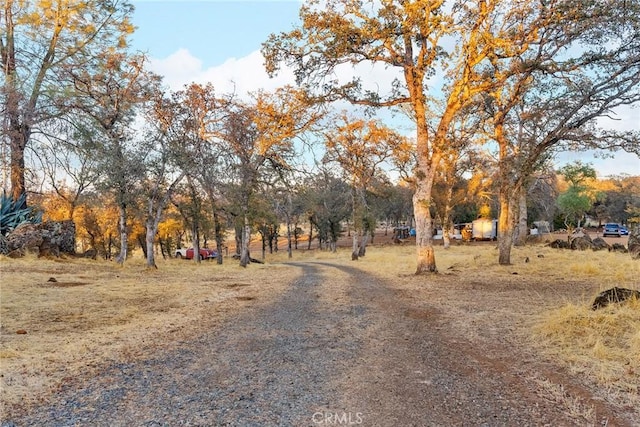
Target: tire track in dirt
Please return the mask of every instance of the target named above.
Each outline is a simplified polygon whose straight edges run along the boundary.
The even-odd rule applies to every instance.
[[[338,425],[387,426],[516,425],[584,425],[532,391],[529,383],[503,358],[499,361],[450,329],[439,307],[428,305],[415,308],[409,301],[400,299],[384,282],[354,267],[322,262],[289,263],[302,274],[276,302],[247,309],[220,326],[210,328],[203,324],[199,338],[182,342],[177,350],[167,350],[130,363],[113,364],[89,382],[79,383],[62,390],[51,405],[36,408],[28,414],[5,422],[2,426],[180,426],[315,426]]]
[[[111,365],[88,383],[75,384],[63,389],[51,405],[35,408],[28,414],[5,421],[2,426],[151,426],[202,425],[258,426],[313,425],[313,416],[318,410],[331,405],[331,399],[340,392],[331,388],[331,378],[343,370],[337,366],[345,366],[355,359],[362,344],[356,337],[338,334],[345,313],[317,303],[322,295],[322,282],[327,280],[320,268],[312,265],[298,265],[303,275],[275,303],[244,311],[216,329],[210,331],[203,325],[202,335],[197,340],[182,342],[178,349],[159,353],[142,360]]]
[[[550,376],[551,367],[545,365],[523,367],[511,349],[492,342],[480,344],[471,342],[451,328],[439,306],[421,303],[418,309],[406,299],[402,299],[381,280],[354,267],[325,264],[352,276],[351,289],[352,304],[365,304],[371,317],[359,363],[355,370],[347,376],[352,380],[338,388],[343,389],[344,407],[361,410],[366,425],[385,426],[470,426],[484,426],[595,425],[592,421],[570,412],[551,397],[545,399],[544,392],[531,379],[531,375]],[[611,407],[595,398],[575,384],[570,384],[573,394],[579,395],[586,404],[595,407],[599,425],[632,426],[629,422],[619,418]],[[552,373],[561,383],[572,382],[557,371]],[[540,370],[536,372],[526,371],[532,368]]]

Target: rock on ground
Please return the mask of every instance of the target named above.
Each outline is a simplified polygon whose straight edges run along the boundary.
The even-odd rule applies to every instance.
[[[7,236],[7,241],[8,253],[14,256],[22,256],[28,253],[35,253],[40,256],[53,255],[58,256],[62,253],[69,254],[75,254],[75,224],[70,220],[65,221],[50,221],[39,224],[25,223],[21,224]]]
[[[615,287],[602,292],[595,298],[595,299],[592,305],[592,310],[603,308],[613,303],[620,303],[632,298],[640,299],[640,291],[624,288]]]
[[[580,250],[584,250],[591,249],[595,248],[593,242],[589,236],[585,235],[586,236],[580,236],[573,239],[571,241],[570,245],[571,249]]]

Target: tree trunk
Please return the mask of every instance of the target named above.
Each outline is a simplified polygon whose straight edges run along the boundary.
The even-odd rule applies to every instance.
[[[292,249],[293,243],[291,227],[291,223],[288,216],[287,217],[287,246],[288,258],[291,259],[292,257]],[[296,240],[296,247],[297,245],[297,238]]]
[[[495,126],[494,132],[495,138],[499,145],[499,201],[500,209],[498,221],[498,238],[499,260],[499,265],[511,265],[510,258],[513,241],[513,227],[512,216],[513,218],[512,206],[513,186],[511,182],[513,172],[507,149],[508,144],[505,137],[503,124],[499,120]]]
[[[268,232],[265,228],[265,233],[264,231],[261,235],[262,251],[262,260],[265,260],[266,256],[267,238],[266,233]],[[270,249],[270,253],[272,253],[272,246],[270,241],[269,243]]]
[[[417,133],[416,140],[417,162],[415,171],[416,181],[416,188],[413,198],[413,206],[416,229],[417,264],[416,275],[437,273],[437,269],[433,244],[433,222],[430,211],[432,187],[435,173],[434,166],[439,164],[440,158],[430,151],[428,129],[425,117],[424,105],[416,102],[416,125]]]
[[[453,231],[453,226],[451,216],[451,204],[453,197],[453,179],[447,181],[447,193],[446,200],[443,213],[443,249],[450,249],[450,235]]]
[[[167,251],[169,239],[163,239],[160,237],[159,236],[158,241],[161,255],[166,261],[168,251]]]
[[[120,252],[115,261],[122,266],[126,260],[127,257],[128,243],[127,216],[126,205],[121,203],[118,208],[119,212],[119,223],[120,245]]]
[[[243,222],[244,222],[242,229],[241,243],[240,266],[245,268],[250,262],[249,244],[250,234],[250,230],[248,217],[245,213]]]
[[[32,96],[31,102],[21,107],[22,96],[18,93],[19,82],[16,66],[19,62],[16,58],[15,40],[13,30],[12,6],[10,4],[3,10],[8,28],[3,29],[8,38],[3,38],[8,44],[2,48],[6,57],[2,59],[5,66],[3,92],[5,100],[3,115],[6,114],[8,129],[8,135],[10,150],[10,175],[12,199],[16,203],[26,192],[25,177],[25,150],[31,135],[31,125],[24,120],[34,116],[33,111],[35,107],[36,96]],[[24,208],[28,205],[25,197],[23,206],[17,208]],[[34,89],[33,95],[38,94],[39,86]],[[24,107],[27,111],[20,111]]]
[[[73,217],[76,209],[76,205],[77,197],[76,197],[75,201],[69,203],[69,213],[67,219],[73,221],[74,218]]]
[[[450,247],[450,232],[448,226],[443,226],[443,248],[445,249],[449,249]]]
[[[359,204],[358,200],[356,196],[356,191],[355,183],[352,183],[351,191],[352,213],[352,218],[354,229],[353,235],[350,234],[351,230],[348,224],[348,231],[347,236],[352,238],[352,250],[351,259],[355,261],[359,259],[359,241],[362,230],[362,221],[358,220],[360,214],[359,209]]]
[[[352,260],[358,260],[359,256],[359,244],[358,240],[359,237],[357,232],[354,232],[352,236]]]
[[[519,189],[519,193],[518,210],[519,212],[517,229],[514,241],[514,246],[523,246],[526,244],[528,231],[527,203],[527,190],[525,186],[521,186]]]
[[[270,254],[273,254],[273,233],[271,229],[271,225],[268,226],[264,225],[263,227],[264,233],[262,234],[263,248],[263,258],[261,259],[265,259],[266,253],[266,248],[268,244]]]
[[[147,251],[148,249],[146,243],[146,233],[138,233],[136,237],[137,240],[139,245],[143,252],[143,255],[146,260],[147,257]]]
[[[236,224],[235,229],[235,255],[239,258],[241,254],[242,250],[242,238],[243,228],[240,224]]]
[[[106,260],[110,260],[112,257],[113,237],[111,233],[110,233],[108,237],[108,243],[107,248],[105,252],[105,258]]]
[[[25,176],[25,159],[24,154],[28,137],[21,131],[20,127],[10,134],[10,142],[11,152],[10,156],[11,178],[11,184],[12,198],[14,202],[18,201],[22,195],[26,193]],[[28,205],[25,197],[23,205],[17,208],[24,208]]]
[[[96,237],[94,234],[87,230],[87,233],[89,237],[89,241],[90,249],[96,250],[96,253],[98,248],[97,246]]]
[[[500,203],[500,210],[498,222],[498,233],[499,263],[501,265],[510,265],[510,256],[512,240],[512,233],[509,218],[508,201],[501,198]]]
[[[511,265],[510,258],[513,241],[515,209],[515,204],[511,196],[508,187],[500,190],[500,212],[498,222],[498,238],[499,260],[499,265]]]
[[[195,264],[200,264],[201,260],[200,259],[200,251],[199,228],[198,219],[196,215],[193,220],[192,227],[192,237],[193,257],[192,262],[197,263]]]
[[[147,249],[146,254],[146,262],[147,268],[158,268],[155,262],[154,245],[154,241],[157,234],[160,221],[162,217],[162,213],[168,202],[174,185],[173,184],[160,201],[156,202],[153,197],[149,197],[148,206],[147,217],[145,221],[146,233],[146,245]],[[174,184],[178,182],[178,179]]]
[[[357,186],[353,183],[352,195],[353,217],[353,237],[352,260],[357,260],[361,257],[365,256],[369,235],[369,222],[368,207],[366,199],[366,188],[361,186]]]
[[[157,234],[158,226],[164,206],[161,206],[162,203],[158,203],[158,207],[153,197],[149,197],[148,203],[147,214],[145,221],[145,239],[146,251],[145,249],[146,264],[147,268],[157,268],[155,261],[154,245],[155,237]],[[153,208],[157,209],[155,212]]]
[[[362,237],[361,240],[358,251],[358,256],[363,258],[366,254],[366,248],[368,243],[369,233],[365,232]]]
[[[154,243],[155,237],[157,233],[157,228],[154,223],[153,219],[147,218],[146,225],[146,264],[147,268],[153,268],[157,269],[157,266],[155,262]]]
[[[215,234],[216,250],[218,255],[217,258],[217,264],[222,266],[223,262],[223,253],[222,255],[223,247],[223,242],[222,227],[220,223],[220,218],[214,206],[213,212],[214,226]]]
[[[416,225],[417,268],[415,273],[418,275],[430,273],[437,273],[437,270],[433,245],[433,222],[430,211],[430,205],[432,184],[432,180],[425,173],[425,177],[417,180],[417,186],[413,198],[414,214]],[[422,169],[428,169],[423,166]]]

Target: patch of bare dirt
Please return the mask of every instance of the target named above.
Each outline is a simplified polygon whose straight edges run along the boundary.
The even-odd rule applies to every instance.
[[[40,285],[42,287],[49,287],[66,288],[70,287],[85,286],[90,284],[87,282],[62,282],[54,281],[56,282],[49,281]]]

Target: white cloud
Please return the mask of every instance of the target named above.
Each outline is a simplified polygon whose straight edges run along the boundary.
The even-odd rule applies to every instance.
[[[181,49],[164,59],[151,59],[151,69],[164,77],[164,82],[171,90],[180,90],[186,85],[193,82],[202,84],[212,83],[218,93],[227,93],[234,92],[241,96],[259,89],[271,91],[278,87],[294,83],[293,73],[285,70],[274,78],[269,78],[264,68],[264,60],[262,55],[258,50],[245,57],[241,58],[231,58],[220,65],[206,69],[202,69],[202,61],[195,57],[187,49]]]
[[[152,71],[164,77],[164,81],[171,89],[176,90],[181,89],[183,85],[192,82],[194,77],[202,72],[202,61],[192,55],[188,50],[183,48],[175,52],[166,58],[162,59],[158,59],[152,58],[150,62],[150,67]]]
[[[235,89],[236,93],[242,94],[259,89],[270,90],[289,84],[293,85],[295,81],[293,71],[283,67],[275,78],[269,78],[264,68],[264,59],[260,51],[256,50],[247,56],[240,58],[230,58],[220,65],[206,69],[202,68],[202,61],[192,55],[188,49],[180,49],[169,56],[161,59],[153,58],[151,62],[151,69],[164,77],[164,83],[173,90],[182,89],[184,85],[194,82],[199,83],[212,83],[218,92],[230,92]],[[384,96],[390,90],[393,79],[402,77],[401,72],[396,69],[386,69],[381,65],[358,64],[355,68],[346,64],[337,68],[333,77],[342,82],[349,82],[354,75],[360,76],[364,88],[378,92]]]

